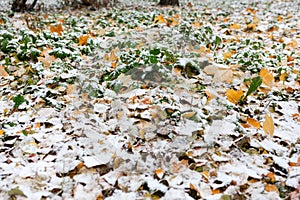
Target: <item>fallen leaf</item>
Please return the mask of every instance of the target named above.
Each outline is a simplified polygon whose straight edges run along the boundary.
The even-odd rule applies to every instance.
[[[5,131],[4,130],[0,130],[0,137],[2,134],[3,136]]]
[[[268,70],[263,68],[262,70],[261,68],[260,75],[262,79],[263,84],[268,85],[266,86],[272,87],[274,82],[274,77]]]
[[[234,23],[228,27],[231,29],[240,29],[242,27],[238,24]]]
[[[247,123],[254,127],[258,129],[261,127],[260,123],[256,120],[252,118],[247,117],[249,118],[247,118]]]
[[[108,60],[109,61],[113,62],[111,61],[117,61],[118,59],[118,58],[115,54],[115,50],[113,49],[110,54]]]
[[[60,36],[61,34],[63,31],[63,29],[62,24],[58,24],[57,26],[50,25],[50,32],[59,34]]]
[[[229,89],[226,91],[226,95],[229,102],[230,101],[232,103],[237,104],[241,99],[243,95],[243,91],[241,89],[239,90]]]
[[[164,170],[160,168],[156,169],[155,172],[156,176],[160,179],[164,176]]]
[[[223,52],[223,57],[225,60],[231,58],[232,54],[231,52],[225,52],[224,54]]]
[[[4,66],[0,66],[0,76],[7,77],[5,76],[9,76],[9,75],[6,71]]]
[[[272,136],[274,132],[274,123],[272,117],[270,115],[266,114],[265,117],[265,122],[263,124],[263,129],[266,134]]]
[[[154,22],[157,23],[166,23],[166,21],[163,16],[164,15],[157,15],[156,17],[155,15]]]
[[[248,24],[247,25],[244,29],[244,32],[251,32],[255,31],[256,27],[256,25],[252,23]]]
[[[81,46],[86,45],[88,40],[90,36],[88,35],[83,35],[79,37],[78,45],[79,44]]]
[[[272,184],[267,184],[265,187],[265,191],[268,192],[274,192],[279,193],[277,186]]]

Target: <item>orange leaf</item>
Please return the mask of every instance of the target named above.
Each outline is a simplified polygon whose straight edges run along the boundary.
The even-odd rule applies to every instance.
[[[248,124],[249,124],[254,127],[258,129],[259,129],[261,125],[260,124],[258,121],[252,118],[249,118],[248,116],[247,120]]]
[[[154,21],[156,23],[166,23],[166,21],[163,16],[164,15],[157,15],[159,16],[155,16]]]
[[[88,40],[90,36],[88,35],[83,35],[79,37],[79,42],[78,42],[80,46],[86,45]]]
[[[155,170],[155,173],[157,177],[161,179],[162,178],[164,174],[164,170],[160,168],[159,168]]]
[[[221,192],[221,190],[219,189],[214,189],[213,191],[212,189],[212,194],[215,195],[216,194],[220,194]]]
[[[260,74],[260,75],[262,78],[262,80],[263,84],[268,85],[266,86],[272,87],[274,80],[274,76],[266,69],[261,69]]]
[[[280,22],[284,19],[283,18],[282,16],[278,16],[277,19],[278,22]]]
[[[271,184],[267,184],[265,187],[265,191],[268,192],[274,192],[279,193],[278,188],[277,189],[276,185]]]
[[[63,30],[62,24],[58,24],[57,26],[50,25],[50,30],[53,34],[55,32],[60,35],[62,35],[60,34],[64,31]]]
[[[275,174],[273,172],[269,172],[266,176],[270,179],[271,182],[275,182],[276,181]]]
[[[285,71],[284,73],[282,73],[279,77],[280,82],[281,81],[285,81],[287,79],[288,75]]]
[[[0,135],[3,135],[5,131],[4,130],[0,130]]]
[[[6,71],[4,66],[0,66],[0,77],[2,76],[5,77],[10,75],[6,72]]]
[[[255,30],[256,29],[256,25],[252,23],[251,23],[247,25],[245,29],[244,27],[244,32],[251,32]]]
[[[267,114],[265,116],[265,122],[263,124],[263,129],[266,134],[272,136],[274,132],[274,123],[272,117]]]
[[[111,63],[112,68],[114,68],[114,70],[117,66],[117,61],[116,63],[115,61]]]
[[[294,58],[290,56],[287,56],[287,62],[291,62],[294,61]]]
[[[237,104],[239,102],[243,95],[243,91],[241,89],[237,91],[232,89],[228,89],[226,92],[227,99],[231,102],[235,104]]]

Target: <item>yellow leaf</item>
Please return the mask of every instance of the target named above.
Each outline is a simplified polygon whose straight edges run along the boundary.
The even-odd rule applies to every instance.
[[[231,29],[240,29],[242,27],[238,24],[234,23],[230,26],[228,27]]]
[[[278,16],[277,19],[278,22],[280,22],[284,19],[283,18],[282,16]]]
[[[260,74],[260,75],[262,79],[263,84],[268,85],[266,86],[272,87],[274,80],[274,76],[266,69],[261,69]]]
[[[265,117],[265,122],[263,124],[263,129],[266,134],[272,136],[274,133],[274,123],[272,117],[270,115],[266,114]]]
[[[0,136],[4,134],[5,131],[4,130],[0,130]]]
[[[247,118],[247,123],[256,128],[259,129],[261,125],[260,124],[258,121],[252,118],[247,117],[249,118]]]
[[[243,95],[243,91],[241,89],[237,91],[238,90],[228,89],[226,92],[226,94],[228,101],[233,102],[231,103],[237,104],[240,100]]]
[[[282,73],[279,77],[280,82],[281,81],[285,81],[287,79],[288,75],[285,71],[284,73]]]
[[[88,40],[90,36],[88,35],[83,35],[79,37],[79,42],[77,43],[81,46],[86,45]]]
[[[6,72],[6,71],[4,66],[0,66],[0,77],[2,76],[5,77],[10,75]]]
[[[231,52],[225,52],[224,54],[223,52],[223,57],[225,60],[231,58],[232,54]]]
[[[163,16],[164,15],[157,15],[159,16],[155,16],[154,21],[156,23],[166,23],[166,21]]]
[[[256,25],[252,23],[249,24],[245,27],[244,32],[251,32],[255,31],[256,27]]]
[[[58,24],[57,26],[50,25],[50,31],[53,33],[58,33],[60,36],[61,34],[63,31],[63,29],[62,24]]]

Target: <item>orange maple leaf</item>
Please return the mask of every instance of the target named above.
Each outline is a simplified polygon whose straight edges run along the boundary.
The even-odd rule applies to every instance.
[[[57,26],[50,25],[50,30],[52,33],[56,33],[60,35],[62,35],[60,34],[64,31],[63,30],[62,24],[58,24]]]
[[[231,102],[235,104],[237,104],[239,102],[243,95],[243,91],[241,89],[237,91],[237,90],[232,89],[228,89],[226,92],[227,99]]]
[[[90,36],[88,35],[83,35],[79,37],[78,45],[79,44],[81,46],[86,45],[88,40]]]

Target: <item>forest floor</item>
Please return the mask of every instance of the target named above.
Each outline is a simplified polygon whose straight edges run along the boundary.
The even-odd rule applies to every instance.
[[[0,11],[0,199],[7,199],[177,199],[273,199],[300,199],[300,50],[300,9],[299,1],[237,1],[198,1],[182,2],[181,7],[159,7],[152,3],[137,0],[128,4],[122,1],[114,8],[102,8],[95,11],[86,9],[24,13]]]

